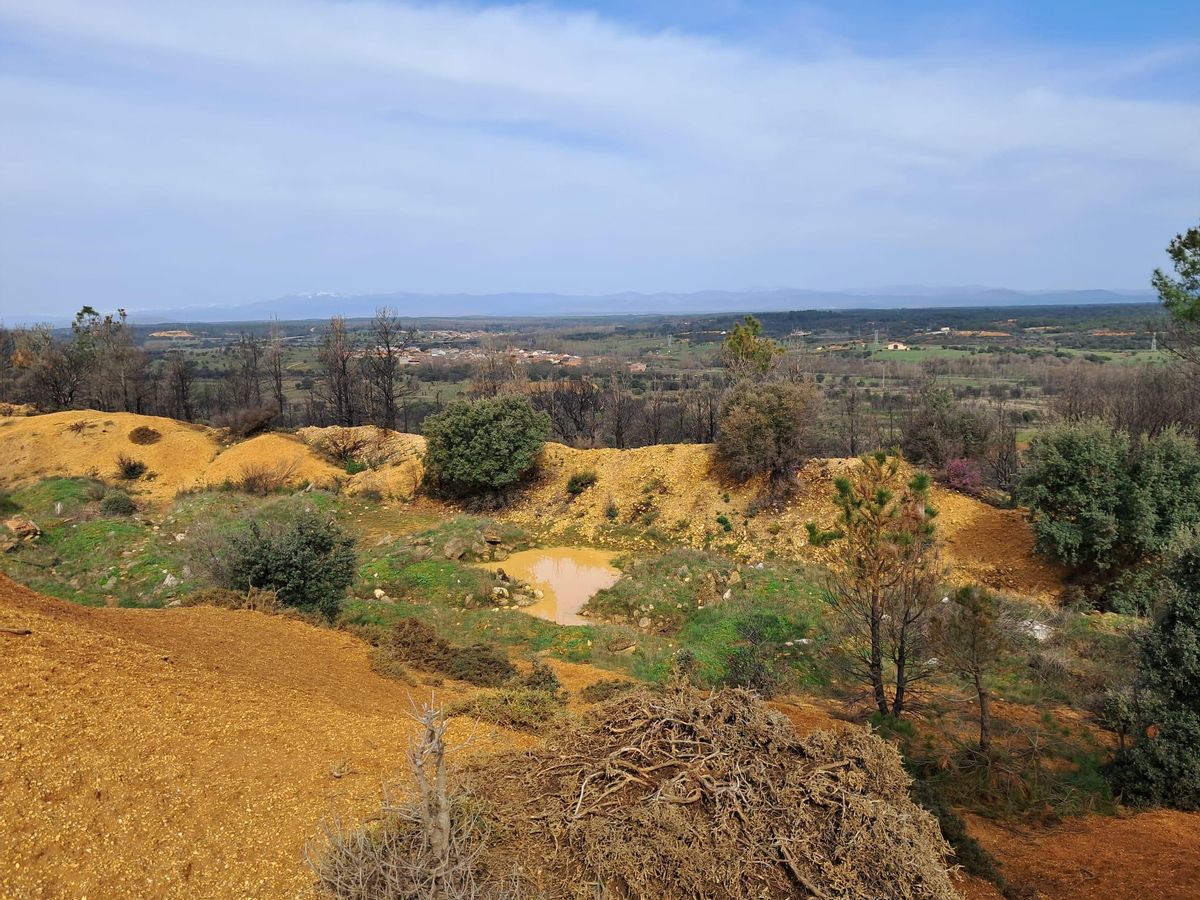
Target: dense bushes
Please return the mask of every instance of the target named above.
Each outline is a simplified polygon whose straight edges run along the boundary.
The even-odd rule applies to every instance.
[[[213,423],[216,427],[225,429],[228,437],[234,440],[242,440],[269,431],[277,413],[276,409],[266,406],[254,406],[232,410],[213,417]]]
[[[549,420],[545,413],[536,412],[525,398],[512,396],[452,403],[440,413],[427,419],[424,428],[427,444],[424,460],[426,482],[434,492],[452,497],[496,500],[521,480],[532,468],[544,445],[549,429]]]
[[[567,491],[571,496],[576,496],[582,493],[589,488],[595,485],[597,481],[597,475],[595,470],[585,470],[571,474],[567,484]]]
[[[500,687],[517,675],[517,671],[502,650],[488,644],[477,644],[466,647],[457,647],[440,637],[431,625],[418,619],[402,619],[385,635],[373,652],[372,663],[382,674],[393,674],[405,665],[484,687]]]
[[[100,502],[100,509],[103,514],[124,516],[131,515],[136,511],[136,506],[128,494],[122,491],[112,491],[105,494]]]
[[[1160,552],[1178,528],[1200,522],[1200,456],[1195,441],[1171,429],[1132,444],[1127,435],[1099,421],[1052,426],[1033,439],[1019,489],[1019,498],[1033,510],[1037,549],[1069,565],[1104,570]]]
[[[225,547],[218,551],[222,565],[217,573],[223,587],[243,591],[251,588],[276,591],[280,602],[303,609],[315,610],[332,620],[338,612],[347,587],[353,581],[356,563],[352,540],[332,521],[311,510],[304,510],[294,518],[267,523],[251,522],[247,529],[228,538]]]
[[[1164,568],[1167,579],[1166,601],[1151,631],[1142,644],[1139,684],[1133,713],[1139,727],[1135,731],[1138,737],[1133,746],[1120,752],[1110,772],[1115,785],[1128,800],[1174,806],[1191,810],[1200,809],[1200,694],[1195,689],[1200,680],[1200,530],[1185,532],[1172,547]]]
[[[783,494],[792,485],[795,473],[810,453],[813,429],[819,412],[819,396],[814,385],[808,382],[774,382],[764,384],[744,381],[731,392],[722,409],[716,451],[718,460],[727,474],[741,481],[761,474],[769,477],[773,494]]]

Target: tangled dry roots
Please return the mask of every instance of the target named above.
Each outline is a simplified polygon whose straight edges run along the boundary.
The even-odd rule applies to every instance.
[[[677,684],[662,695],[640,690],[596,707],[594,717],[519,759],[488,764],[477,784],[512,841],[497,850],[523,860],[530,880],[577,896],[635,898],[756,898],[807,896],[825,898],[955,898],[945,862],[948,850],[935,819],[910,801],[908,778],[893,747],[861,727],[798,736],[789,722],[744,691],[730,688],[711,695]],[[530,859],[545,863],[540,876],[529,867]]]

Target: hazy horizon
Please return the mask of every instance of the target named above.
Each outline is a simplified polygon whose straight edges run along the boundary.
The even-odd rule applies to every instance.
[[[752,284],[844,293],[837,285],[988,285],[1023,291],[1142,290],[1171,236],[1195,223],[1200,197],[1200,13],[1194,5],[1170,0],[1154,9],[1018,2],[861,3],[852,14],[834,3],[554,1],[533,5],[322,0],[165,4],[139,0],[0,0],[0,107],[11,137],[0,152],[0,319],[62,317],[83,305],[149,310],[254,304],[322,290],[347,295],[545,293],[586,296],[752,290]]]

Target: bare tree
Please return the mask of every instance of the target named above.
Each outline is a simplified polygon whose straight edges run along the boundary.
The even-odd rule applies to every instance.
[[[273,321],[268,335],[265,353],[265,361],[272,394],[279,415],[284,416],[286,409],[286,397],[284,389],[284,352],[282,335],[277,321]]]
[[[232,391],[235,405],[244,408],[262,406],[262,368],[263,344],[260,339],[246,332],[242,332],[232,350],[233,356]]]
[[[135,345],[125,310],[119,309],[116,314],[102,316],[94,311],[81,318],[77,317],[76,340],[89,344],[93,361],[87,382],[89,405],[105,410],[142,411],[147,356]]]
[[[510,393],[523,393],[526,387],[527,377],[523,368],[512,354],[500,351],[489,351],[475,362],[468,388],[468,395],[478,398],[488,398]]]
[[[415,334],[413,329],[405,329],[398,318],[386,307],[380,307],[376,312],[370,327],[371,346],[367,352],[365,358],[372,399],[375,410],[375,423],[391,431],[396,428],[399,397],[416,393],[416,383],[411,379],[401,379],[403,353],[412,342]]]
[[[89,332],[83,326],[84,311],[80,312],[74,325],[73,339],[69,341],[57,341],[48,325],[40,325],[17,333],[13,360],[15,367],[22,371],[20,378],[30,397],[42,408],[68,409],[74,406],[94,366],[94,351]]]
[[[192,422],[195,416],[192,394],[195,377],[195,365],[179,351],[173,351],[168,354],[165,371],[171,416]]]
[[[590,447],[597,445],[601,425],[605,392],[599,385],[587,378],[560,378],[539,384],[536,390],[531,391],[530,398],[535,408],[544,411],[549,415],[553,432],[566,444]]]
[[[354,343],[341,316],[333,316],[322,340],[319,355],[324,371],[324,395],[333,415],[334,423],[343,426],[353,426],[358,424],[359,409],[357,403],[356,381],[357,377],[356,355]]]

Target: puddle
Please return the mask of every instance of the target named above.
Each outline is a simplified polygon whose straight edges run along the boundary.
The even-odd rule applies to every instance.
[[[493,571],[501,567],[511,579],[527,583],[541,590],[544,596],[533,605],[523,608],[524,612],[564,625],[587,624],[589,620],[578,615],[578,611],[597,591],[612,586],[622,575],[611,563],[615,554],[599,550],[580,548],[541,548],[514,553],[502,562],[486,565]]]

